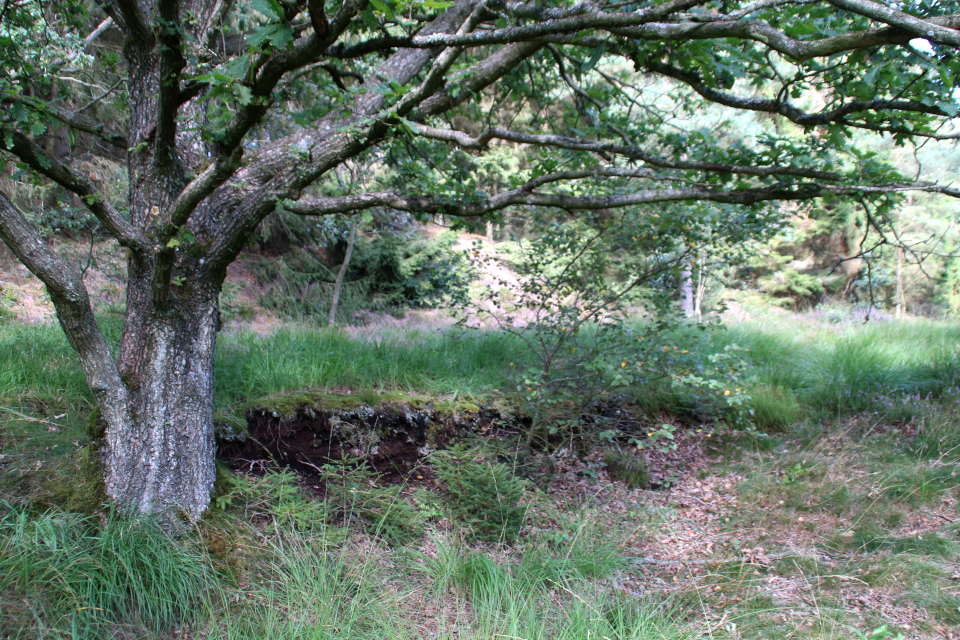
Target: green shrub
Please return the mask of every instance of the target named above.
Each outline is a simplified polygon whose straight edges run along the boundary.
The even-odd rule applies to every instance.
[[[403,279],[403,294],[408,303],[418,306],[435,306],[444,301],[459,302],[465,299],[472,276],[472,271],[463,254],[452,249],[460,237],[454,231],[446,231],[434,238],[418,239],[406,244],[402,248],[401,272]]]
[[[424,517],[420,510],[408,502],[403,494],[403,486],[378,487],[373,481],[376,473],[361,461],[348,459],[338,463],[324,465],[322,477],[326,487],[325,505],[329,515],[346,524],[358,519],[368,533],[382,538],[390,544],[399,545],[410,543],[421,538],[425,530]]]
[[[295,248],[281,257],[264,259],[253,268],[263,291],[258,301],[264,308],[275,311],[283,316],[297,319],[324,318],[328,317],[336,274],[309,249]],[[347,319],[360,310],[383,311],[383,304],[371,302],[369,298],[373,281],[369,278],[348,279],[343,283],[338,306],[338,316]]]
[[[525,516],[526,508],[520,504],[528,484],[515,476],[505,464],[486,460],[478,451],[461,446],[457,446],[451,449],[437,452],[432,456],[431,461],[441,481],[444,497],[456,516],[469,527],[478,539],[493,542],[514,542],[519,535]]]

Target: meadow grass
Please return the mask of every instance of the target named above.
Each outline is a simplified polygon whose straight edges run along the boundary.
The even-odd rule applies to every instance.
[[[791,322],[743,323],[706,331],[681,326],[663,335],[661,340],[690,348],[692,367],[729,347],[739,347],[738,354],[748,362],[747,387],[759,426],[785,427],[805,414],[811,417],[838,416],[867,411],[882,412],[894,419],[917,415],[925,401],[960,395],[960,324],[919,320],[836,325],[808,321],[800,317]],[[416,329],[330,330],[307,326],[291,326],[265,336],[237,329],[221,333],[216,356],[215,390],[218,407],[235,406],[258,397],[307,389],[398,389],[439,395],[484,396],[513,387],[519,367],[531,361],[517,337],[495,331],[462,331],[456,328]],[[29,401],[59,407],[93,404],[77,359],[56,324],[20,325],[7,321],[0,324],[0,405],[17,409]],[[686,411],[696,400],[667,382],[636,390],[638,399],[657,412]],[[119,342],[120,322],[115,316],[101,317],[101,324],[113,344]]]
[[[113,636],[122,628],[131,633],[162,633],[179,625],[188,624],[203,616],[203,608],[220,588],[212,567],[203,553],[173,539],[154,523],[145,520],[133,521],[110,514],[101,522],[89,516],[52,512],[37,515],[10,506],[0,523],[0,633],[11,638],[46,637],[94,638]]]
[[[218,347],[216,387],[218,402],[229,404],[266,395],[305,389],[327,389],[338,387],[353,389],[397,389],[439,394],[470,395],[488,393],[504,383],[510,362],[517,359],[518,342],[510,336],[494,332],[460,332],[455,329],[428,333],[424,331],[379,333],[368,337],[352,337],[343,331],[298,327],[282,329],[268,336],[244,332],[222,336]]]
[[[794,398],[801,403],[810,417],[840,416],[869,411],[882,413],[893,419],[916,416],[922,411],[925,401],[960,395],[960,324],[922,320],[875,322],[871,324],[835,325],[811,323],[799,318],[792,322],[732,325],[712,334],[714,351],[729,345],[738,345],[749,364],[755,387],[763,389],[757,395],[758,404],[769,403],[789,408]]]

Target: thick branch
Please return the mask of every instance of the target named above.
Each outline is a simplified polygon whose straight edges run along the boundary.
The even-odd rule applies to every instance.
[[[737,165],[695,161],[675,161],[651,154],[636,147],[578,138],[546,134],[527,134],[499,128],[491,129],[475,137],[456,130],[441,129],[415,123],[412,127],[417,134],[428,138],[455,143],[464,148],[483,149],[494,138],[522,144],[551,147],[602,154],[611,154],[641,161],[657,168],[725,173],[763,177],[778,176],[790,176],[835,182],[844,179],[840,173],[813,170],[797,167]]]
[[[137,0],[98,0],[100,5],[104,12],[112,18],[128,37],[136,39],[146,44],[152,43],[154,39],[153,34],[139,5]]]
[[[126,135],[110,131],[106,125],[94,119],[64,108],[52,103],[46,103],[26,97],[19,97],[2,101],[6,103],[21,102],[29,108],[42,112],[58,120],[64,124],[76,130],[90,134],[115,147],[126,150],[128,146]]]
[[[960,47],[960,34],[955,27],[942,26],[935,21],[919,18],[890,7],[867,0],[828,0],[835,6],[856,13],[901,29],[910,33],[915,37],[924,38],[931,41],[955,47]]]
[[[4,137],[9,136],[13,146],[8,150],[32,169],[79,196],[86,206],[120,244],[138,254],[146,250],[149,241],[114,208],[91,182],[75,174],[62,164],[45,155],[41,149],[23,135],[18,132],[7,129],[0,129]]]
[[[922,191],[943,193],[960,198],[960,190],[950,189],[924,183],[894,183],[878,185],[826,185],[815,183],[803,183],[794,185],[776,185],[764,188],[724,190],[701,186],[678,189],[652,189],[626,194],[603,196],[576,196],[554,193],[535,193],[529,185],[487,198],[469,202],[424,196],[407,196],[392,192],[379,192],[332,198],[324,198],[284,205],[286,209],[299,215],[318,216],[350,212],[377,207],[387,207],[404,211],[447,214],[464,217],[477,217],[511,206],[521,205],[555,207],[573,211],[607,209],[665,202],[686,201],[710,201],[733,204],[746,205],[769,201],[801,201],[824,196],[829,194],[842,195],[869,193],[887,193],[905,191]]]
[[[809,126],[837,123],[852,124],[845,121],[847,115],[869,111],[891,110],[943,116],[949,116],[941,107],[905,100],[889,100],[883,99],[851,101],[831,110],[812,114],[807,113],[787,102],[769,99],[739,96],[712,88],[702,81],[698,74],[685,71],[667,64],[655,61],[648,61],[644,64],[650,71],[674,78],[686,84],[703,97],[713,102],[738,109],[780,114],[798,125]]]
[[[735,20],[664,22],[670,12],[658,11],[656,15],[633,13],[607,13],[592,10],[559,20],[549,20],[530,25],[473,32],[468,34],[436,34],[429,36],[386,36],[332,49],[329,53],[332,57],[351,58],[393,48],[426,48],[438,46],[472,47],[521,42],[531,42],[596,46],[603,39],[583,34],[596,29],[634,39],[661,42],[737,38],[759,42],[796,61],[801,61],[884,45],[903,45],[919,35],[915,32],[898,27],[880,27],[813,40],[796,40],[763,20]],[[942,34],[958,33],[954,29],[960,28],[960,14],[930,18],[921,22],[935,27]]]
[[[252,99],[250,104],[239,110],[227,127],[225,132],[218,142],[220,147],[220,153],[225,156],[231,155],[240,144],[250,129],[261,121],[272,103],[271,94],[282,78],[288,73],[315,62],[328,47],[347,29],[355,15],[367,4],[367,0],[346,0],[325,34],[315,32],[297,42],[292,50],[279,52],[270,57],[260,68],[251,87]]]
[[[243,153],[243,147],[234,150],[231,156],[219,159],[187,185],[163,216],[165,223],[158,235],[158,241],[161,245],[165,244],[178,233],[198,204],[202,201],[231,176],[241,164]]]
[[[56,309],[59,321],[71,345],[78,354],[89,385],[103,414],[112,425],[126,421],[127,403],[127,391],[121,379],[108,344],[99,328],[85,287],[77,269],[65,261],[44,243],[37,232],[4,194],[0,193],[0,238],[26,267],[45,284]]]
[[[611,29],[612,33],[640,40],[663,41],[675,41],[736,38],[757,41],[798,62],[856,50],[886,45],[904,45],[917,36],[910,32],[890,27],[881,27],[859,31],[854,31],[816,40],[795,40],[766,22],[758,20],[732,20],[719,22],[648,23],[642,26]],[[928,22],[949,29],[960,27],[960,15],[932,17]]]
[[[163,164],[173,163],[177,130],[177,114],[179,105],[180,75],[186,64],[182,49],[182,36],[179,15],[179,0],[161,0],[158,4],[161,59],[159,95],[157,105],[156,160]]]

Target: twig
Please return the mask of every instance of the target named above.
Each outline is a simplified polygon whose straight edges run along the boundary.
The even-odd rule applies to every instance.
[[[32,417],[7,407],[0,407],[0,411],[5,411],[13,414],[27,421],[51,425],[60,428],[65,428],[63,425],[43,419]]]

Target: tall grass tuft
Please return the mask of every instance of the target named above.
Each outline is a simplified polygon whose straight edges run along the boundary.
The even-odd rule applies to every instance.
[[[331,547],[327,538],[308,535],[292,529],[281,529],[260,553],[250,584],[230,598],[229,613],[216,622],[217,637],[227,640],[328,640],[374,638],[403,638],[402,625],[387,594],[385,581],[375,557],[359,555],[355,549]]]
[[[51,512],[36,517],[21,509],[11,509],[0,521],[0,631],[8,637],[34,637],[41,636],[80,638],[113,637],[119,629],[158,633],[196,620],[208,598],[219,588],[206,556],[173,539],[151,521],[126,521],[110,515],[102,524],[88,516]]]

